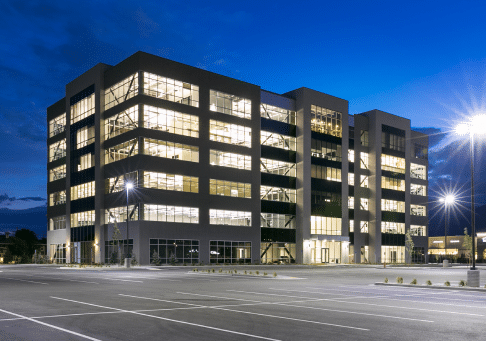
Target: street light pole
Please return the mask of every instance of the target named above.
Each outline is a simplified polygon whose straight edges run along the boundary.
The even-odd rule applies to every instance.
[[[126,189],[126,215],[127,213],[126,222],[126,230],[127,250],[125,260],[125,267],[129,267],[130,258],[129,245],[129,190],[133,188],[133,184],[132,183],[127,181],[125,185]]]
[[[475,258],[475,234],[476,236],[475,227],[475,216],[474,193],[474,134],[471,130],[470,135],[470,142],[471,164],[471,210],[472,242],[472,265],[471,270],[476,270],[475,263],[476,265]]]

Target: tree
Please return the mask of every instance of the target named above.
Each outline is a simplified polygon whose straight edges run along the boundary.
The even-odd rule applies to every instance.
[[[409,229],[406,233],[405,236],[405,243],[406,255],[408,255],[409,262],[410,264],[412,260],[411,258],[414,247],[414,243]]]
[[[466,251],[466,256],[468,259],[469,262],[471,260],[472,252],[472,237],[468,235],[468,231],[467,228],[464,228],[464,238],[463,247]]]
[[[113,226],[113,230],[112,239],[114,243],[116,240],[117,249],[118,249],[117,253],[118,263],[121,264],[121,254],[120,245],[121,237],[122,239],[121,233],[117,225],[117,222],[115,221]]]

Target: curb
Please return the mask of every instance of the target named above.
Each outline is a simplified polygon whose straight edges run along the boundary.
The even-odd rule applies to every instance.
[[[424,288],[450,290],[469,291],[482,292],[486,293],[486,289],[482,288],[464,287],[457,287],[449,286],[451,287],[432,285],[422,285],[402,284],[401,284],[377,282],[373,285],[390,286],[403,287]]]

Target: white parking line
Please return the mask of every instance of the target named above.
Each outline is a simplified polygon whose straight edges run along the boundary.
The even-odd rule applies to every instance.
[[[228,333],[233,334],[241,335],[249,337],[273,341],[282,341],[280,340],[271,338],[245,333],[224,329],[198,324],[177,320],[146,314],[134,311],[129,311],[121,309],[110,307],[103,306],[94,304],[67,299],[51,296],[50,297],[52,298],[85,305],[94,306],[102,308],[115,310],[134,314],[142,316],[154,318],[166,321],[172,322],[194,326]]]
[[[0,310],[0,311],[9,314],[19,317],[20,317],[35,323],[50,327],[61,331],[75,335],[89,340],[96,341],[101,341],[101,340],[82,334],[72,331],[59,327],[43,322],[18,314],[1,309]]]
[[[342,328],[359,330],[366,331],[371,331],[368,329],[357,327],[335,324],[322,322],[309,320],[300,319],[282,316],[273,315],[258,313],[237,310],[219,307],[201,306],[210,309],[220,310],[233,312],[252,315],[281,319],[294,321],[307,323],[323,325]],[[178,292],[178,293],[188,295],[205,296],[221,298],[230,299],[232,298],[219,297],[215,296],[186,293],[185,293]],[[155,299],[144,297],[136,297],[139,298],[157,301],[164,301],[166,300]],[[179,303],[174,301],[171,303]],[[260,303],[267,303],[265,302],[258,302]],[[122,296],[128,296],[127,294]],[[241,300],[240,298],[236,300]],[[249,301],[248,299],[244,301]],[[259,301],[252,301],[257,302]]]
[[[299,298],[303,300],[316,301],[328,301],[341,303],[354,304],[373,306],[390,308],[397,309],[402,309],[422,311],[443,313],[463,315],[484,317],[485,315],[452,311],[435,310],[419,308],[409,307],[395,306],[375,304],[371,303],[367,303],[352,301],[345,301],[338,299],[331,299],[306,297],[298,296],[282,295],[266,293],[252,292],[232,290],[226,290],[228,291],[244,293],[249,294],[272,296],[289,297],[294,298]]]
[[[18,281],[27,282],[32,283],[46,285],[50,285],[47,283],[39,282],[35,281],[23,280],[19,279],[11,278],[2,277],[2,278],[7,279]]]

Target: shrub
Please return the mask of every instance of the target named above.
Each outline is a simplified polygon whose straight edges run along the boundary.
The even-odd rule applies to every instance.
[[[218,272],[221,273],[224,271],[220,268]]]
[[[264,276],[267,276],[269,274],[266,272],[264,272]]]
[[[450,286],[450,282],[448,281],[447,280],[444,284],[444,285],[449,287]]]
[[[389,282],[388,278],[385,278],[384,283],[388,283]]]
[[[427,280],[426,283],[426,285],[430,285],[428,286],[432,285],[432,282],[429,280]]]
[[[244,272],[245,276],[247,273],[246,269]]]
[[[216,269],[212,268],[211,271],[213,273],[216,271],[214,270]]]
[[[277,273],[275,271],[273,274],[273,277],[277,277]]]
[[[410,284],[415,285],[417,284],[417,279],[414,278],[411,282]]]
[[[235,268],[234,273],[237,274],[237,270]]]
[[[257,276],[258,274],[259,276],[259,271],[258,270],[255,272]]]
[[[397,277],[397,283],[399,284],[403,284],[403,277]]]
[[[195,267],[193,270],[193,272],[197,272],[198,271]]]
[[[467,281],[461,280],[460,279],[459,286],[463,287],[467,285]]]

